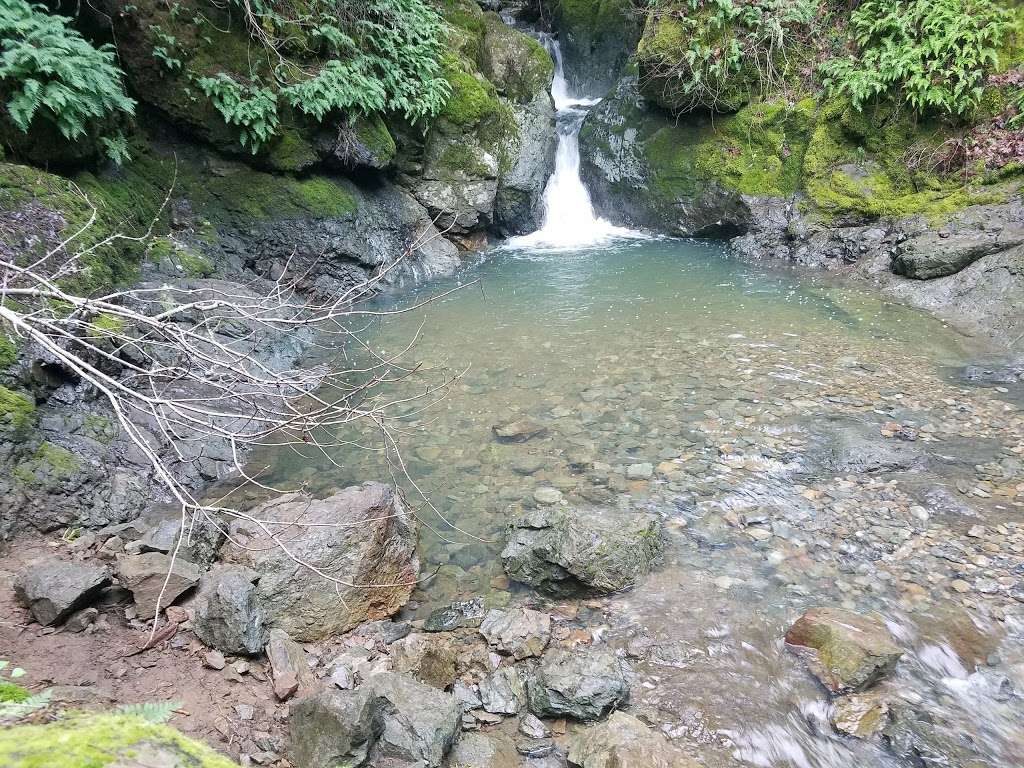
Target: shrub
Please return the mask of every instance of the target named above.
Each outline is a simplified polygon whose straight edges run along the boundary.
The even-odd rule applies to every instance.
[[[10,96],[7,106],[9,117],[17,128],[26,133],[36,118],[52,121],[67,140],[77,140],[92,130],[101,130],[109,116],[133,114],[135,103],[125,94],[121,70],[117,67],[114,49],[110,46],[94,47],[69,26],[70,18],[50,14],[45,7],[18,0],[0,0],[0,81]],[[116,134],[102,142],[109,157],[117,162],[124,160],[126,146],[122,137]]]
[[[998,50],[1008,26],[1007,12],[991,0],[866,0],[850,16],[850,34],[857,50],[852,56],[835,58],[822,64],[825,86],[833,93],[846,95],[858,110],[870,101],[888,98],[910,105],[919,115],[930,111],[957,116],[970,112],[979,103],[987,73],[998,65]]]

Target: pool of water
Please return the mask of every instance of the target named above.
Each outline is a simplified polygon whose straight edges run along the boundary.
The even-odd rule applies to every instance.
[[[400,480],[419,509],[423,568],[437,573],[417,590],[408,616],[419,619],[454,600],[483,596],[497,606],[510,600],[539,602],[573,628],[634,656],[637,675],[632,708],[710,766],[1024,766],[1022,630],[1013,585],[1021,576],[1024,426],[1019,409],[994,389],[967,388],[947,373],[980,352],[942,323],[853,283],[735,261],[719,243],[647,238],[578,251],[497,249],[481,256],[454,278],[382,299],[381,308],[422,307],[376,320],[363,336],[384,357],[417,342],[403,359],[421,367],[396,389],[410,396],[455,377],[447,396],[429,408],[401,406],[388,426],[406,464],[408,479],[394,473],[373,430],[342,434],[364,448],[339,448],[328,458],[291,452],[259,457],[271,485],[304,485],[317,494],[367,479]],[[547,602],[506,582],[498,555],[510,505],[532,505],[538,487],[560,490],[564,504],[645,509],[664,517],[668,542],[664,565],[632,592],[602,600]],[[875,744],[839,737],[827,723],[828,699],[781,643],[786,628],[805,608],[820,604],[881,613],[908,652],[895,677],[883,687],[907,707],[927,711],[935,726],[908,740],[940,757],[917,764]],[[910,470],[859,472],[821,462],[822,450],[838,429],[910,446],[920,458]],[[521,444],[497,442],[493,425],[523,419],[541,423],[548,431]],[[630,480],[624,468],[640,462],[658,467],[650,480]],[[979,523],[990,533],[967,535]]]

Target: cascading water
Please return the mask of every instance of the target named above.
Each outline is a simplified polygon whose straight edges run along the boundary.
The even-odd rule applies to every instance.
[[[507,245],[514,247],[557,249],[569,249],[600,244],[615,238],[643,236],[639,232],[615,226],[606,220],[596,216],[589,194],[580,177],[579,133],[588,111],[601,100],[571,96],[565,76],[562,55],[558,42],[548,34],[540,38],[555,62],[555,71],[551,88],[551,94],[555,105],[558,140],[554,172],[548,181],[544,194],[544,224],[535,233],[510,239]]]

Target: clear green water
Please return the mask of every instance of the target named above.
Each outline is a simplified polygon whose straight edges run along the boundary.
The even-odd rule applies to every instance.
[[[633,706],[710,766],[897,766],[878,745],[839,739],[822,720],[828,706],[824,695],[780,643],[786,626],[808,606],[825,603],[881,612],[898,626],[913,647],[900,671],[899,685],[943,714],[946,732],[969,732],[982,745],[980,766],[1010,765],[1024,750],[1012,723],[1021,715],[1020,705],[949,691],[943,680],[961,677],[934,660],[948,652],[947,615],[963,615],[964,607],[940,596],[921,600],[906,591],[901,574],[879,576],[830,553],[862,534],[832,523],[844,509],[907,517],[893,524],[923,535],[938,521],[913,522],[902,480],[830,477],[816,484],[791,474],[808,448],[807,430],[837,416],[877,424],[896,418],[963,438],[971,428],[996,447],[1021,439],[1019,422],[1001,421],[1006,406],[986,392],[966,392],[943,373],[973,352],[963,339],[934,319],[886,300],[862,285],[738,262],[718,244],[653,239],[582,252],[493,251],[468,266],[456,277],[381,299],[381,308],[407,308],[461,284],[464,288],[413,311],[376,321],[364,336],[381,355],[395,353],[419,336],[405,363],[421,363],[422,373],[398,388],[408,395],[459,373],[449,396],[431,408],[392,423],[412,478],[434,507],[432,511],[405,483],[419,509],[423,566],[438,573],[415,593],[407,617],[421,618],[454,600],[483,596],[495,604],[537,598],[506,583],[498,556],[510,505],[532,503],[537,488],[556,488],[566,503],[653,509],[666,519],[669,540],[664,566],[633,592],[594,603],[542,606],[562,613],[619,648],[640,636],[657,644],[656,658],[640,660]],[[271,465],[268,482],[325,493],[351,483],[394,477],[381,451],[337,450],[331,460],[291,453],[260,457],[254,463]],[[729,511],[786,510],[786,528],[768,543],[753,540],[727,523]],[[491,426],[524,417],[546,425],[546,434],[517,445],[497,442]],[[668,462],[650,481],[630,481],[626,465]],[[379,449],[380,438],[369,430],[345,436]],[[957,467],[926,479],[948,485],[956,481]],[[1006,506],[988,505],[981,513],[1005,514]],[[1020,640],[1003,653],[1020,660]],[[966,398],[973,422],[960,419]],[[977,711],[986,712],[980,733]]]

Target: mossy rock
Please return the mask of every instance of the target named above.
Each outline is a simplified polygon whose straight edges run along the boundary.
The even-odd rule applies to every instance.
[[[75,716],[42,725],[22,725],[0,730],[0,763],[7,768],[101,768],[135,763],[138,756],[145,756],[146,764],[159,765],[165,768],[238,768],[236,764],[206,746],[188,738],[169,726],[152,724],[138,717],[108,714],[89,716]]]
[[[33,399],[25,394],[0,386],[0,437],[9,438],[23,437],[35,422],[35,403]]]
[[[575,92],[593,96],[603,95],[611,89],[634,50],[640,35],[642,25],[631,0],[554,0],[546,5],[552,16],[552,27],[559,32],[567,76]]]
[[[18,349],[14,340],[0,331],[0,371],[10,367],[17,361]]]
[[[547,92],[553,78],[554,64],[550,54],[537,40],[507,25],[494,13],[486,13],[484,17],[485,31],[477,60],[481,71],[494,85],[500,94],[519,103],[529,103],[539,95]]]
[[[38,488],[57,488],[65,481],[75,476],[82,468],[80,460],[67,449],[49,442],[43,441],[31,457],[18,464],[12,473],[16,480],[27,485]]]

